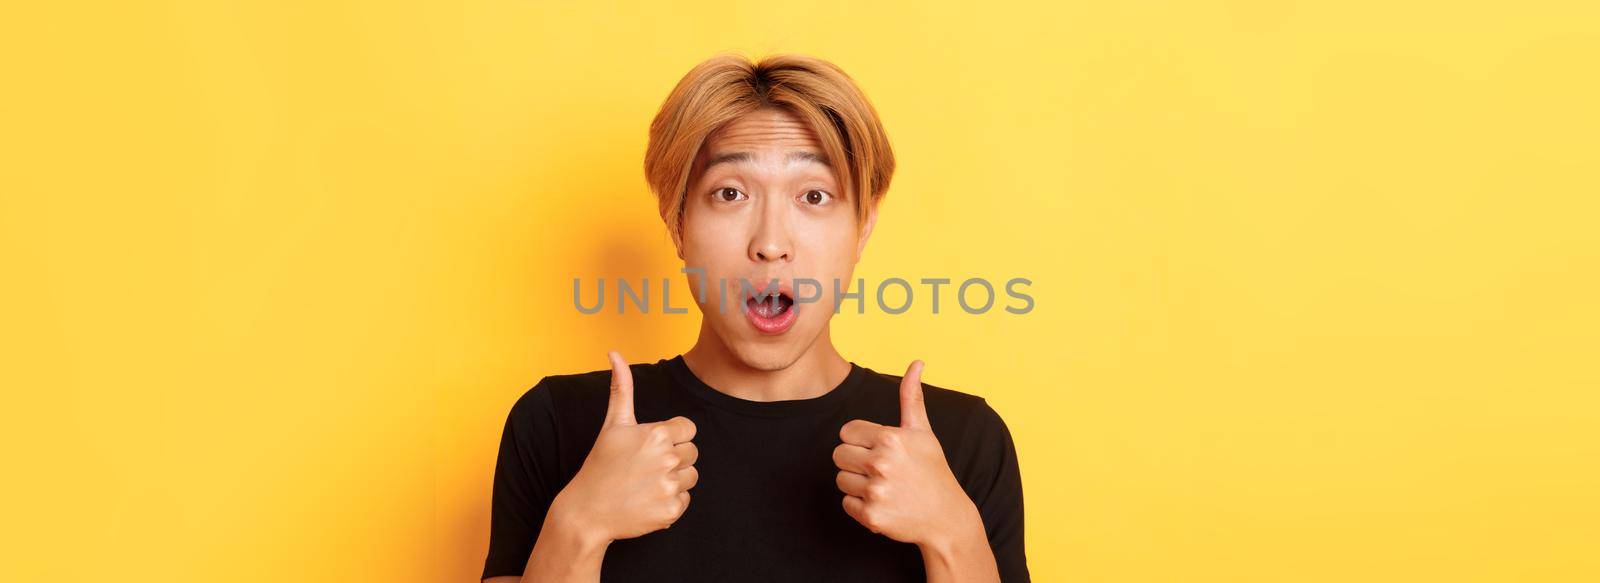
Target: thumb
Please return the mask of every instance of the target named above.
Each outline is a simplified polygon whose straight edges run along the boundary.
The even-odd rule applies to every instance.
[[[900,389],[901,421],[900,426],[904,428],[912,428],[927,429],[931,428],[925,406],[923,389],[920,379],[924,363],[920,360],[913,360],[902,379]]]
[[[604,425],[637,425],[634,414],[633,391],[633,381],[630,368],[627,363],[617,351],[609,351],[608,356],[612,369],[609,399],[605,418]]]

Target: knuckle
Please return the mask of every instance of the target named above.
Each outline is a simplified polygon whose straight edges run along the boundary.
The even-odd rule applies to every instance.
[[[888,447],[900,447],[903,443],[901,435],[896,432],[890,431],[884,431],[879,434],[877,441],[878,444]]]
[[[889,463],[883,458],[876,456],[872,456],[863,462],[863,466],[870,472],[881,475],[885,473],[888,469]]]
[[[878,512],[870,505],[865,507],[861,510],[859,518],[861,523],[874,533],[879,532],[881,525],[881,519]]]
[[[668,440],[670,436],[670,431],[666,426],[659,424],[651,426],[648,435],[650,439],[660,442]]]
[[[670,519],[675,521],[679,517],[686,511],[688,503],[686,497],[675,497],[667,507],[668,514]]]

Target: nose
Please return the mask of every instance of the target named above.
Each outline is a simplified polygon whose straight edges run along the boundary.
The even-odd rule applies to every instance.
[[[766,204],[765,200],[758,217],[758,222],[751,238],[748,253],[752,261],[760,262],[789,261],[793,259],[793,251],[791,243],[791,236],[787,219],[783,214],[783,204]]]

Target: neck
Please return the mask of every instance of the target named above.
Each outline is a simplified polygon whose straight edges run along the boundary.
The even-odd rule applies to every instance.
[[[683,355],[685,363],[698,378],[717,391],[751,401],[776,401],[814,398],[827,393],[844,381],[852,368],[833,346],[827,324],[799,358],[780,368],[758,368],[742,360],[703,322],[700,334],[694,346]]]

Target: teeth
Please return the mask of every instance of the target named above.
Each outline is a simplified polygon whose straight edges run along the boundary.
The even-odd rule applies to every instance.
[[[759,316],[767,318],[774,317],[781,315],[790,308],[782,299],[782,295],[776,295],[766,296],[751,297],[752,310]]]

